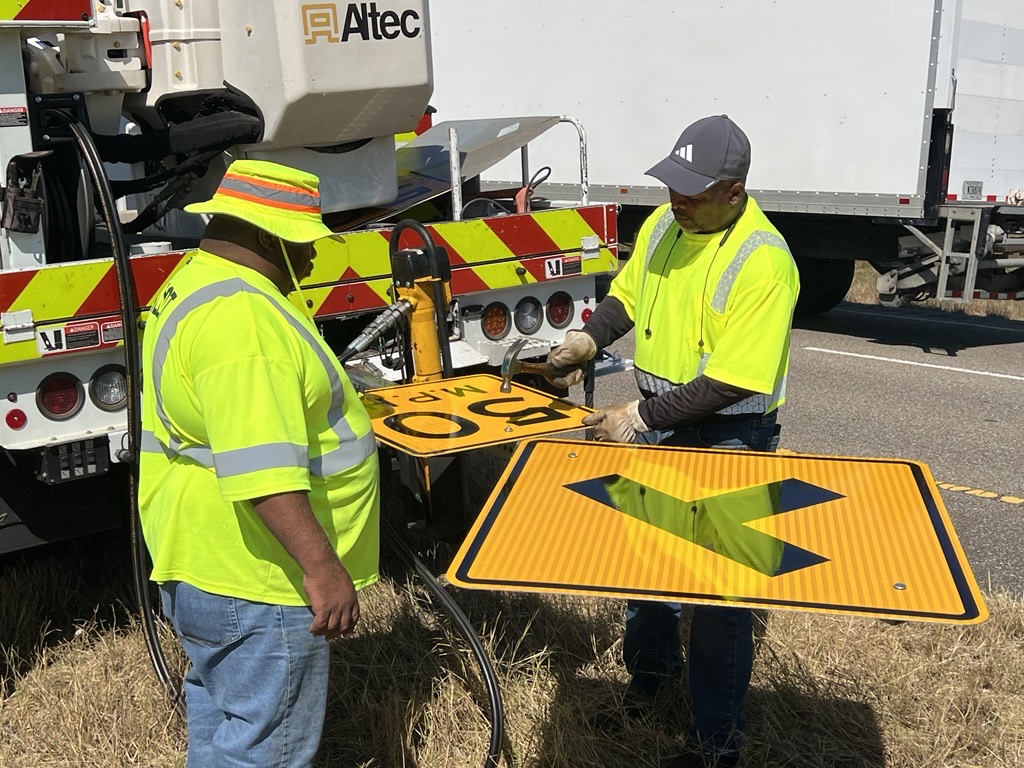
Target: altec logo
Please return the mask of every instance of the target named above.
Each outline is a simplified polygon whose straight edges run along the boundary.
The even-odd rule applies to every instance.
[[[340,16],[337,3],[322,3],[306,4],[302,7],[305,44],[311,45],[323,40],[330,43],[344,43],[355,37],[365,40],[394,40],[400,37],[415,38],[421,34],[422,27],[420,14],[414,10],[397,11],[393,10],[378,11],[377,3],[349,3],[345,8],[344,21],[339,23]]]
[[[693,144],[689,144],[675,150],[674,154],[688,162],[693,162]]]

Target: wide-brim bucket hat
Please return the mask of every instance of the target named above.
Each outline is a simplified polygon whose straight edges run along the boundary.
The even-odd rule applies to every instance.
[[[184,210],[190,213],[224,215],[241,219],[288,242],[307,243],[336,235],[323,223],[319,190],[319,178],[313,174],[269,161],[251,160],[236,160],[230,164],[218,188],[210,200],[185,205]]]

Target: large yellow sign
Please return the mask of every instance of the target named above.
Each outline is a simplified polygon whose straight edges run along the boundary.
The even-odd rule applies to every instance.
[[[521,445],[448,571],[448,579],[463,587],[569,593],[845,613],[940,622],[977,623],[988,617],[982,597],[927,467],[916,462],[638,446],[547,439]]]
[[[372,420],[375,433],[380,441],[415,456],[426,457],[456,452],[583,428],[580,420],[591,411],[537,390],[513,383],[511,393],[500,392],[501,378],[482,374],[367,391],[363,399]]]

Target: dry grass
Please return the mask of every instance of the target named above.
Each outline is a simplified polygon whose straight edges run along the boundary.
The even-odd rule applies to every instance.
[[[992,618],[982,626],[962,628],[780,612],[772,614],[759,648],[748,708],[750,738],[745,765],[796,768],[845,766],[1010,768],[1024,763],[1024,602],[1003,595],[989,598]],[[186,736],[153,678],[138,626],[116,605],[129,595],[122,541],[92,540],[85,545],[0,564],[0,638],[8,660],[0,709],[0,767],[21,768],[60,766],[182,766]],[[614,601],[458,591],[457,597],[483,637],[501,679],[507,719],[504,765],[535,768],[564,766],[653,767],[677,746],[689,715],[684,696],[664,695],[651,721],[628,724],[623,734],[602,733],[590,724],[596,707],[618,705],[626,678],[620,664],[621,604]],[[462,768],[481,764],[489,736],[484,689],[477,669],[463,644],[431,609],[425,591],[394,567],[390,576],[364,594],[364,619],[354,637],[334,644],[328,721],[318,766]],[[174,660],[180,662],[170,638],[164,640]],[[79,597],[68,599],[69,585]]]
[[[1017,320],[1024,320],[1024,301],[975,300],[967,304],[956,304],[946,301],[927,300],[923,302],[915,302],[912,306],[931,308],[973,316],[999,316]],[[853,284],[845,297],[846,301],[864,304],[878,304],[876,285],[877,272],[866,262],[859,261],[856,266]]]

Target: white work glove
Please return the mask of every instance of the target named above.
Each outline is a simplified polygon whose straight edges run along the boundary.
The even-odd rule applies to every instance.
[[[638,412],[639,400],[627,403],[615,405],[584,417],[582,421],[584,425],[592,428],[593,437],[599,441],[607,441],[621,443],[633,443],[638,432],[645,432],[650,430]]]
[[[553,372],[548,378],[555,386],[566,387],[580,383],[584,376],[583,365],[597,355],[597,348],[596,343],[590,335],[581,331],[570,330],[566,334],[563,343],[550,351],[546,360]]]

